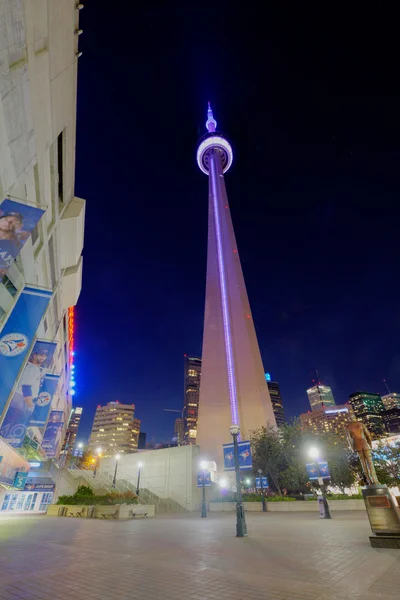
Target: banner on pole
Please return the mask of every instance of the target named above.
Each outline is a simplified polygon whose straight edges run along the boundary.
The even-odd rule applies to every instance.
[[[21,369],[25,362],[34,337],[52,296],[52,291],[37,288],[25,287],[20,296],[9,318],[0,335],[0,414],[3,413],[11,392],[17,379]]]
[[[204,474],[204,486],[207,487],[211,486],[211,474],[208,470],[204,472],[202,471],[197,474],[197,487],[203,487],[203,472]]]
[[[43,215],[45,211],[41,209],[8,199],[4,199],[0,204],[0,283],[10,266],[15,260],[27,240]]]
[[[239,464],[240,470],[252,469],[252,457],[251,452],[250,441],[244,441],[242,442],[238,442],[238,454]],[[229,444],[223,444],[224,464],[224,470],[229,471],[235,471],[234,443]]]
[[[63,411],[57,411],[53,410],[50,414],[49,420],[46,427],[44,434],[42,443],[42,447],[48,457],[51,458],[56,456],[60,444],[62,431],[64,425],[63,418]]]
[[[56,389],[59,377],[52,375],[47,375],[47,371],[51,368],[57,344],[52,342],[36,340],[27,363],[24,368],[16,389],[3,421],[0,431],[0,435],[14,447],[21,447],[25,437],[26,431],[29,425],[44,426],[51,406],[51,400]]]
[[[263,476],[262,479],[262,488],[265,489],[269,487],[267,477]],[[256,487],[257,489],[261,489],[261,479],[260,477],[256,477],[255,480]]]
[[[317,480],[320,478],[326,479],[330,479],[331,477],[330,475],[327,461],[320,461],[313,463],[307,463],[306,466],[307,472],[310,480]]]

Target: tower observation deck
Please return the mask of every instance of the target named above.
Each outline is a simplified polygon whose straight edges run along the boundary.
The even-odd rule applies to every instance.
[[[232,146],[225,136],[216,130],[217,124],[209,104],[206,124],[207,132],[199,141],[197,152],[197,163],[202,172],[209,176],[209,209],[206,294],[203,341],[202,367],[197,438],[197,444],[201,446],[202,459],[216,461],[220,472],[223,468],[222,444],[231,442],[229,430],[230,424],[238,424],[241,429],[241,440],[247,439],[251,431],[268,424],[276,426],[274,414],[266,381],[235,238],[225,185],[224,176],[232,164],[233,156]]]

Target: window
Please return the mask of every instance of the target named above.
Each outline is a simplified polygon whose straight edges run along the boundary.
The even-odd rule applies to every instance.
[[[6,274],[3,278],[2,282],[3,284],[6,288],[9,293],[13,296],[17,293],[17,289],[9,278],[8,278]]]
[[[34,246],[35,244],[39,238],[39,224],[38,222],[32,231],[31,233],[32,243]]]
[[[55,263],[55,256],[54,239],[54,235],[50,238],[49,243],[49,251],[50,269],[51,281],[52,289],[54,289],[56,285],[57,281]],[[58,319],[57,317],[56,323],[58,323]]]
[[[63,170],[64,162],[63,158],[64,150],[64,133],[63,131],[58,135],[57,142],[57,160],[58,182],[58,194],[59,200],[62,204],[64,201],[64,196],[63,191],[64,187],[63,176]]]
[[[43,322],[44,328],[45,333],[47,333],[48,328],[48,324],[47,319],[46,317]]]

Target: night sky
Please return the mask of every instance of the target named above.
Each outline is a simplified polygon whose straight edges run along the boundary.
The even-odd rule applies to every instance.
[[[163,412],[164,408],[180,409],[183,402],[183,353],[201,355],[206,261],[208,181],[197,167],[195,156],[197,138],[204,133],[207,100],[211,100],[218,126],[232,141],[235,161],[225,180],[240,254],[265,369],[280,383],[288,418],[309,409],[306,390],[311,384],[310,371],[318,368],[322,382],[332,386],[337,404],[357,389],[385,393],[384,377],[393,391],[400,391],[399,174],[400,108],[396,20],[375,4],[373,12],[344,13],[312,8],[307,3],[269,2],[263,13],[242,2],[237,10],[232,3],[135,3],[125,0],[114,5],[106,0],[88,0],[81,12],[81,26],[78,92],[76,195],[87,199],[83,287],[77,309],[76,404],[85,407],[80,438],[90,430],[96,404],[117,400],[134,404],[150,441],[170,440],[176,414]]]

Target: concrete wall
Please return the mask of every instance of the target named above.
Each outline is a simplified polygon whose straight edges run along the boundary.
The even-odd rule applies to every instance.
[[[149,490],[160,498],[169,498],[176,501],[187,510],[196,510],[200,501],[200,494],[197,487],[197,474],[200,457],[200,447],[193,445],[145,451],[139,453],[122,455],[119,461],[118,468],[117,480],[127,480],[132,486],[136,487],[138,477],[139,463],[142,463],[140,482],[140,488]],[[100,472],[107,474],[113,474],[115,467],[115,458],[103,458],[100,463]]]
[[[296,501],[294,502],[267,502],[267,512],[319,512],[318,501]],[[349,500],[333,500],[329,501],[329,506],[332,511],[343,511],[365,510],[365,505],[363,499],[351,499]],[[208,509],[212,512],[227,512],[234,511],[236,506],[235,502],[211,502]],[[244,502],[244,507],[246,512],[262,512],[262,502]]]

